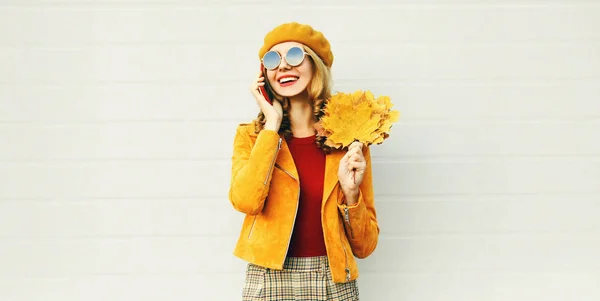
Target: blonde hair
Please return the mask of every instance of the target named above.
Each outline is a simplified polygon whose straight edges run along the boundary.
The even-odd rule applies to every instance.
[[[314,122],[318,122],[324,114],[323,110],[327,101],[331,96],[331,91],[332,81],[331,70],[310,47],[303,46],[304,50],[308,53],[308,58],[312,60],[313,64],[313,76],[306,88],[309,100],[313,108]],[[289,113],[290,103],[289,98],[280,96],[268,85],[269,94],[272,95],[273,101],[280,101],[283,109],[283,119],[279,131],[286,139],[292,137],[291,123],[289,117]],[[266,119],[262,111],[259,111],[257,118],[253,120],[254,128],[255,133],[259,133],[264,127]],[[316,143],[324,152],[329,153],[332,149],[325,145],[326,137],[317,137]]]

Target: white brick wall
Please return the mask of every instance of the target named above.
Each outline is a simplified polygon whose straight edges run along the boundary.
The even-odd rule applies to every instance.
[[[252,119],[258,110],[247,89],[258,68],[256,54],[265,33],[278,23],[293,20],[312,24],[330,38],[335,55],[334,71],[336,90],[370,89],[376,94],[389,94],[403,115],[385,144],[373,147],[376,199],[381,227],[381,242],[372,257],[362,261],[361,294],[364,300],[503,300],[598,300],[600,296],[600,138],[600,3],[596,1],[525,0],[329,1],[203,0],[0,0],[0,301],[49,300],[239,300],[245,264],[231,255],[242,217],[227,201],[231,146],[236,123]]]

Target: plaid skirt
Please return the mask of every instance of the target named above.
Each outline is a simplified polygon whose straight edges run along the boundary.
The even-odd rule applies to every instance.
[[[283,270],[275,270],[266,268],[250,263],[247,266],[245,283],[242,294],[243,296],[242,301],[284,301],[307,300],[321,301],[334,300],[343,300],[354,301],[359,300],[359,293],[356,279],[346,283],[333,283],[327,256],[319,256],[317,257],[289,257],[285,259]]]

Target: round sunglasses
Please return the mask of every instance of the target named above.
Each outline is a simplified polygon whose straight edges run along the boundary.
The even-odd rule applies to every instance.
[[[301,64],[307,54],[301,47],[295,46],[289,49],[284,57],[288,65],[295,67]],[[280,65],[282,58],[280,54],[276,51],[271,50],[266,53],[261,60],[265,68],[271,70],[276,69]]]

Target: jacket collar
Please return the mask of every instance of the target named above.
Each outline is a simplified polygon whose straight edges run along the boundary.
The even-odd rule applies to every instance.
[[[323,195],[323,204],[329,197],[329,196],[338,182],[338,171],[339,163],[344,154],[344,152],[337,150],[333,150],[332,152],[326,155],[324,182]],[[280,134],[282,141],[281,148],[275,163],[283,169],[297,181],[299,180],[298,172],[296,167],[288,145],[286,139]]]

